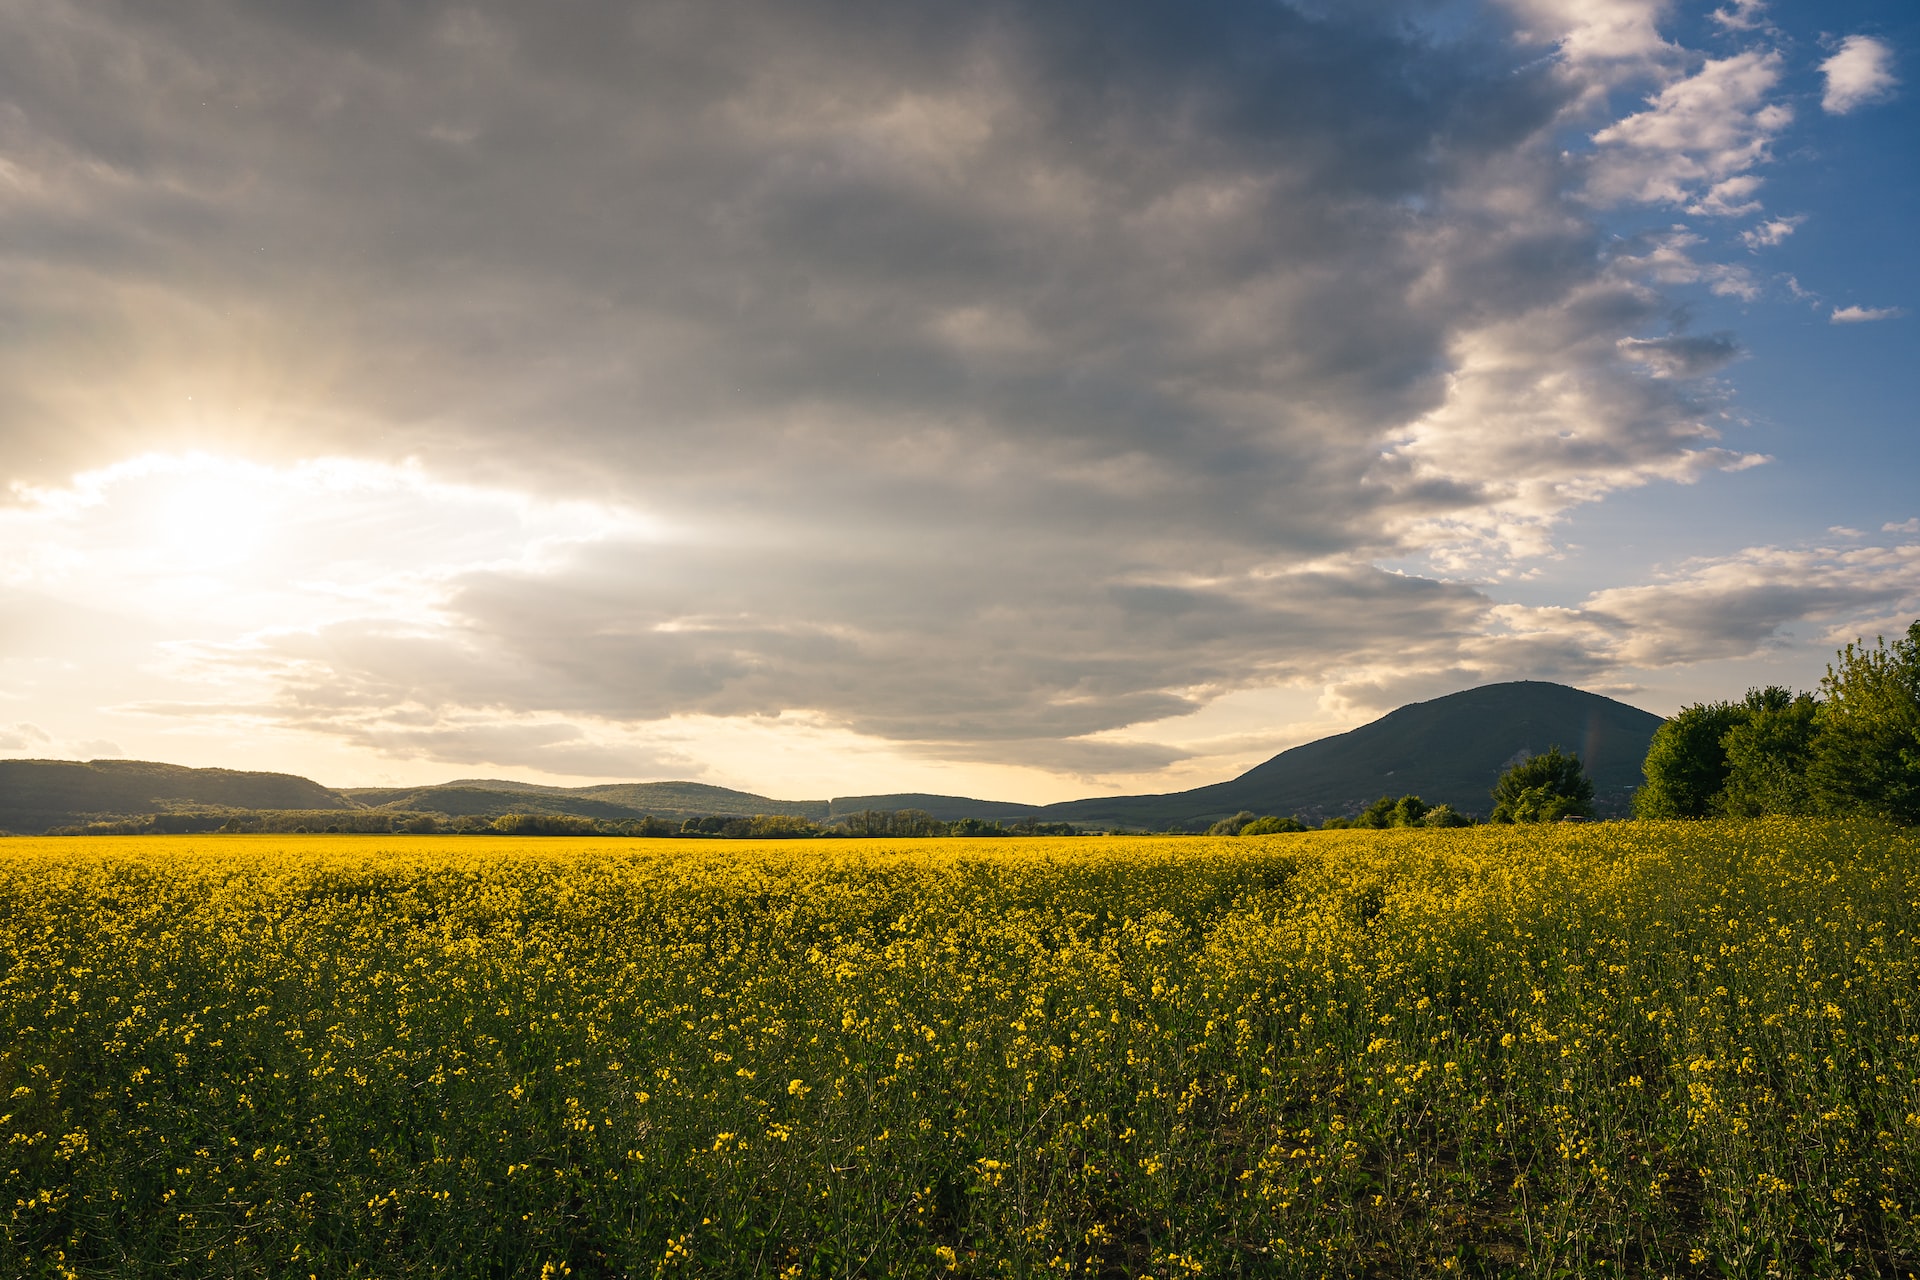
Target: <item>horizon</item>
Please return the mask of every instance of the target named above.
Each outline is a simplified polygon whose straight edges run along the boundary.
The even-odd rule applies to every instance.
[[[1920,618],[1920,362],[1914,361],[1920,212],[1920,11],[1894,0],[1506,0],[896,7],[881,21],[834,4],[723,0],[693,9],[592,0],[551,16],[494,3],[151,7],[52,0],[0,17],[0,617],[0,758],[134,759],[411,787],[489,772],[558,787],[658,778],[779,796],[933,794],[1034,804],[1205,786],[1409,704],[1513,679],[1564,683],[1659,715],[1770,683],[1811,690],[1839,646]]]
[[[0,764],[13,759],[24,763],[127,764],[152,764],[185,769],[204,768],[226,772],[299,777],[342,795],[357,791],[430,789],[501,784],[571,790],[621,786],[694,785],[709,786],[780,803],[830,803],[845,799],[866,799],[914,796],[931,799],[968,800],[1025,805],[1029,803],[997,797],[913,791],[839,791],[817,796],[781,796],[747,787],[726,787],[692,778],[646,778],[600,779],[579,784],[534,783],[522,778],[470,776],[407,784],[338,784],[283,771],[237,769],[224,765],[181,765],[174,762],[126,757],[105,756],[86,760],[33,757],[0,757]],[[1606,697],[1570,685],[1521,679],[1456,690],[1417,702],[1405,703],[1351,729],[1340,730],[1284,748],[1235,775],[1197,784],[1202,787],[1232,782],[1298,748],[1310,746],[1377,724],[1398,712],[1467,693],[1508,684],[1544,683],[1597,697]],[[1108,798],[1122,793],[1103,793],[1069,797],[1049,804]]]

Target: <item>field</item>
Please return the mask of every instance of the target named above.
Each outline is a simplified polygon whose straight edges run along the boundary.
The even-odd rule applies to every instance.
[[[1920,838],[1877,827],[1770,822],[1328,833],[1261,838],[771,843],[359,836],[159,837],[0,842],[0,1174],[6,1214],[0,1273],[53,1276],[775,1276],[1908,1275],[1920,1261]]]

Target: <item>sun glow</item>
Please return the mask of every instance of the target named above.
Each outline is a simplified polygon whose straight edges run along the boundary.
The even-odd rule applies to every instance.
[[[0,515],[9,548],[8,581],[61,596],[138,602],[148,610],[168,615],[184,605],[262,627],[304,627],[324,623],[349,601],[355,613],[380,603],[411,614],[455,576],[480,568],[536,567],[582,544],[606,540],[653,541],[666,534],[659,522],[631,509],[458,484],[434,478],[419,466],[328,457],[279,465],[203,453],[147,454],[76,476],[66,487],[17,490],[18,505]]]

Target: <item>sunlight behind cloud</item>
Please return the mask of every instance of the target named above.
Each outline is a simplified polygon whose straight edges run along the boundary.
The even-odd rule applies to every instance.
[[[111,603],[157,616],[193,616],[252,628],[311,627],[376,608],[403,617],[431,610],[446,580],[464,571],[534,569],[569,547],[608,538],[644,542],[665,536],[661,524],[633,510],[583,502],[554,502],[508,491],[440,482],[418,466],[329,457],[280,466],[203,453],[148,454],[78,475],[66,487],[16,489],[16,505],[0,511],[0,532],[13,552],[2,572],[8,585],[27,587],[79,603]]]

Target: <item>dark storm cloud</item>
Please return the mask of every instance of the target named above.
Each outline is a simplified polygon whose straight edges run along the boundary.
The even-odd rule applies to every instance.
[[[1496,75],[1486,48],[1428,49],[1382,24],[1325,22],[1273,5],[845,6],[724,4],[515,8],[333,4],[265,9],[35,6],[12,13],[4,46],[7,155],[25,177],[9,218],[15,313],[39,321],[42,395],[9,424],[15,470],[30,469],[56,416],[101,418],[78,385],[122,361],[163,364],[290,416],[322,397],[333,415],[328,444],[454,452],[455,443],[511,448],[538,433],[540,471],[606,470],[615,486],[658,466],[682,476],[737,468],[739,446],[771,451],[733,486],[761,498],[772,462],[803,466],[818,446],[861,449],[871,437],[956,432],[970,451],[997,440],[1040,447],[1047,468],[1134,451],[1205,483],[1321,449],[1327,413],[1363,436],[1422,404],[1450,315],[1404,304],[1427,259],[1413,242],[1419,202],[1475,158],[1540,125],[1555,105],[1543,79]]]
[[[1304,8],[1272,3],[841,3],[89,5],[48,2],[0,7],[0,331],[0,468],[40,480],[146,448],[204,444],[284,457],[329,452],[420,458],[437,473],[639,506],[686,532],[681,542],[587,549],[542,573],[469,574],[444,602],[445,630],[425,636],[369,622],[284,642],[306,652],[280,676],[300,715],[399,703],[645,719],[811,710],[883,738],[1083,761],[1120,749],[1073,739],[1189,710],[1225,690],[1423,652],[1446,670],[1485,602],[1469,591],[1371,569],[1369,559],[1431,549],[1693,464],[1703,404],[1682,383],[1730,357],[1713,339],[1645,337],[1660,301],[1601,256],[1592,225],[1570,210],[1549,127],[1582,87],[1511,48],[1497,12],[1444,38],[1422,32],[1423,5]],[[1473,387],[1512,405],[1570,370],[1585,387],[1578,433],[1478,415]],[[1498,374],[1460,377],[1477,351]]]

